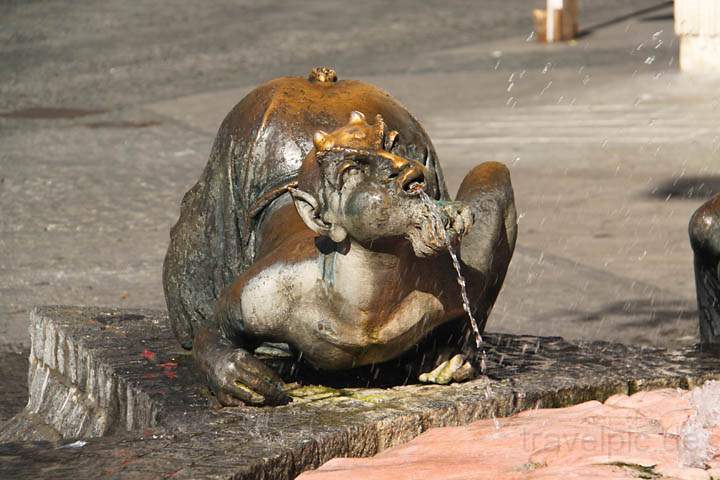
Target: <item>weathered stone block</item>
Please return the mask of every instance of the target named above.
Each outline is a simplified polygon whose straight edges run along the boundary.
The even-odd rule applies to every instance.
[[[179,478],[289,479],[336,456],[367,456],[409,440],[431,427],[460,425],[484,418],[508,416],[528,408],[566,406],[593,399],[604,400],[613,394],[665,387],[687,387],[720,377],[720,357],[693,348],[674,352],[599,342],[575,345],[558,338],[488,334],[484,336],[489,375],[467,383],[444,386],[411,384],[385,388],[367,388],[367,379],[357,378],[361,384],[318,390],[283,407],[211,409],[211,397],[192,367],[189,355],[178,346],[162,311],[70,307],[42,307],[32,313],[32,349],[30,365],[30,398],[26,410],[4,426],[1,436],[5,443],[0,448],[0,478],[17,476],[158,478],[167,475]],[[78,438],[88,443],[71,443]],[[380,376],[392,374],[381,370]]]

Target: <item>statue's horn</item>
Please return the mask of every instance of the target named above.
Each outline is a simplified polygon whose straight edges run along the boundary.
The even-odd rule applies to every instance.
[[[391,151],[397,141],[399,137],[399,132],[393,130],[386,133],[384,141],[384,150]]]
[[[386,126],[382,116],[378,113],[375,118],[374,132],[375,136],[375,148],[382,148],[383,146],[385,136]]]
[[[315,132],[313,138],[313,142],[315,147],[317,151],[325,150],[329,147],[327,146],[329,134],[321,130]]]
[[[361,124],[366,123],[364,114],[358,111],[352,111],[350,115],[349,123],[352,124]]]

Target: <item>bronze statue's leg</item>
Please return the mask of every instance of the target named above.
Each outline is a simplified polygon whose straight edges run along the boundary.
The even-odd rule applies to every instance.
[[[501,288],[514,250],[517,234],[517,222],[513,191],[508,170],[503,164],[496,162],[486,162],[477,166],[466,175],[457,193],[456,200],[469,204],[474,214],[474,224],[462,240],[460,248],[460,258],[467,267],[468,287],[472,294],[470,300],[475,301],[473,306],[479,329],[483,331],[486,321]]]
[[[691,218],[689,228],[690,241],[694,252],[694,261],[701,341],[707,344],[713,344],[720,343],[720,273],[718,269],[720,260],[720,195],[716,195],[697,210]]]
[[[243,343],[242,328],[237,328],[243,321],[233,316],[236,310],[221,296],[211,322],[199,328],[194,340],[193,355],[196,365],[207,377],[209,385],[222,405],[235,406],[244,403],[259,405],[266,404],[274,405],[287,403],[290,399],[284,391],[284,383],[277,373],[264,364],[245,349]],[[229,340],[222,332],[231,329],[233,340]]]

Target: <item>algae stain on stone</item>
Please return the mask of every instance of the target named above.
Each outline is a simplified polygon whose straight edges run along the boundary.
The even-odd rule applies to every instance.
[[[660,478],[663,476],[655,471],[655,465],[647,466],[637,464],[621,462],[611,462],[603,465],[613,466],[630,470],[637,478],[646,479],[651,479]]]
[[[341,391],[333,388],[320,385],[307,385],[305,386],[301,386],[288,392],[288,393],[293,399],[293,403],[298,402],[302,403],[320,400],[332,397],[336,397],[341,395]]]
[[[328,399],[332,399],[338,401],[346,399],[359,401],[364,403],[377,404],[393,398],[391,394],[379,389],[337,389],[321,385],[307,385],[301,386],[290,391],[287,393],[293,398],[293,402],[302,403],[311,402]]]
[[[347,396],[351,398],[365,403],[369,403],[376,404],[381,403],[390,399],[390,395],[389,395],[384,392],[380,392],[376,391],[366,392],[361,390],[359,391],[355,391],[347,392]]]

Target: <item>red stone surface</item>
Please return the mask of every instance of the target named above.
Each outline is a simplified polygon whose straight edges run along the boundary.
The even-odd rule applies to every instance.
[[[720,446],[720,428],[710,426],[716,419],[707,420],[708,415],[698,412],[698,399],[720,408],[717,383],[711,396],[698,397],[687,391],[669,389],[637,393],[631,396],[615,395],[603,403],[593,401],[567,408],[530,410],[506,419],[480,421],[467,426],[431,429],[410,442],[387,450],[371,458],[335,458],[316,470],[297,477],[302,480],[404,480],[457,479],[470,480],[493,479],[556,479],[591,478],[614,479],[659,478],[707,479],[720,477],[720,457],[714,456]],[[689,423],[698,418],[705,422],[704,429],[709,435],[709,454],[701,458],[696,467],[688,466],[688,459],[701,454],[700,449],[695,448],[697,438],[688,438],[698,432],[689,428]]]

